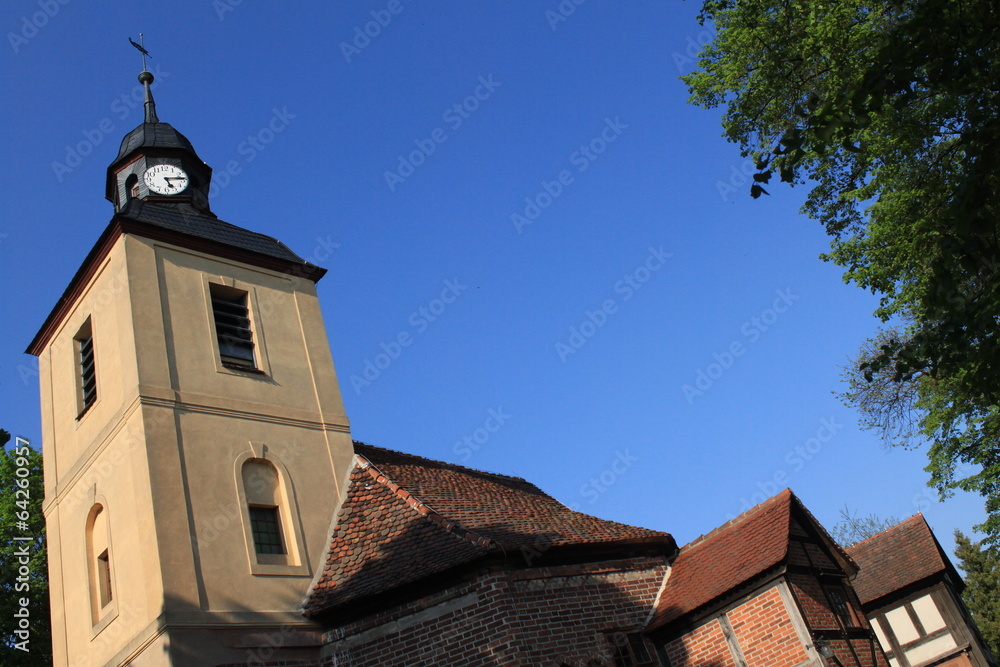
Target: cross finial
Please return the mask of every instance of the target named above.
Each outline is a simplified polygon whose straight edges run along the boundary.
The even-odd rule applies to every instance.
[[[154,79],[153,75],[146,67],[146,56],[152,57],[144,47],[143,40],[143,34],[139,33],[140,41],[138,44],[129,37],[129,41],[135,48],[141,52],[143,61],[143,69],[139,75],[139,81],[143,84],[145,89],[144,100],[144,123],[155,123],[159,122],[156,114],[155,105],[151,90],[151,85]]]
[[[129,37],[129,41],[136,49],[140,51],[142,55],[143,69],[142,71],[147,71],[146,62],[146,56],[152,57],[144,47],[143,33],[139,33],[140,37],[140,41],[138,44]]]

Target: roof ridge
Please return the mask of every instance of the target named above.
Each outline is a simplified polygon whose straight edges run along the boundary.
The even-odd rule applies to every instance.
[[[502,549],[502,544],[495,540],[481,535],[448,518],[395,482],[362,454],[355,453],[355,457],[360,465],[361,470],[366,472],[374,481],[389,489],[396,497],[405,502],[415,511],[425,516],[444,530],[479,546],[490,549],[494,544]]]
[[[786,489],[749,509],[712,530],[695,538],[682,547],[681,550],[689,550],[701,545],[710,539],[727,530],[733,526],[744,522],[777,504],[782,496],[788,495],[789,499],[794,496],[789,488]]]
[[[523,483],[541,491],[539,487],[523,477],[503,474],[473,468],[396,450],[369,444],[362,441],[353,440],[355,451],[357,455],[357,445],[416,461],[433,464],[434,467],[458,472],[471,473],[478,475]]]
[[[894,525],[864,539],[844,549],[845,552],[852,550],[874,539],[882,536],[901,527],[906,524],[919,518],[924,520],[922,521],[926,526],[926,521],[923,517],[922,511],[917,513],[901,521]]]

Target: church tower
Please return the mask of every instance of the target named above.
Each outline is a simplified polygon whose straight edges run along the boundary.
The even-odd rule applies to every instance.
[[[300,660],[316,655],[320,632],[302,617],[300,607],[325,551],[331,519],[340,501],[353,456],[352,443],[316,293],[316,284],[325,273],[274,239],[219,220],[210,209],[208,196],[212,173],[185,136],[158,118],[151,90],[154,75],[145,70],[138,77],[146,92],[144,122],[127,135],[107,173],[107,194],[115,213],[27,350],[39,358],[54,665],[212,665]]]

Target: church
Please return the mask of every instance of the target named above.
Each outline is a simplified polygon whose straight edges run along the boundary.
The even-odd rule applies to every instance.
[[[573,511],[524,479],[480,471],[353,441],[315,290],[325,272],[277,240],[220,220],[209,207],[212,172],[186,137],[156,115],[151,73],[143,70],[144,122],[126,135],[107,173],[106,195],[114,214],[27,349],[39,362],[54,665],[69,666],[290,667],[464,665],[783,667],[834,665],[842,667],[996,667],[960,599],[961,579],[920,515],[846,551],[840,547],[789,489],[681,548],[669,533],[616,523]]]

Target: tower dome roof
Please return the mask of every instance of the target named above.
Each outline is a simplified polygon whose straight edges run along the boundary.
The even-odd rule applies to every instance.
[[[144,122],[131,131],[123,138],[118,155],[112,164],[116,164],[139,149],[148,148],[172,148],[185,150],[197,157],[194,147],[186,137],[167,123],[158,121],[154,122]]]
[[[190,141],[182,134],[173,128],[170,124],[159,121],[151,89],[154,78],[152,73],[144,70],[139,76],[139,81],[144,85],[144,122],[130,132],[123,138],[118,155],[111,166],[113,168],[134,152],[146,148],[169,149],[180,149],[190,152],[196,159],[197,155]]]
[[[185,182],[183,197],[197,197],[203,210],[208,211],[208,188],[211,177],[211,168],[200,159],[189,139],[168,123],[163,122],[158,118],[151,88],[154,78],[151,72],[145,70],[139,74],[138,80],[144,87],[144,121],[124,136],[118,154],[107,170],[106,198],[115,204],[117,210],[121,210],[131,195],[125,192],[125,176],[140,176],[131,165],[134,160],[146,158],[146,162],[140,168],[148,170],[151,158],[156,165],[163,160],[179,160],[192,179],[190,188]]]

